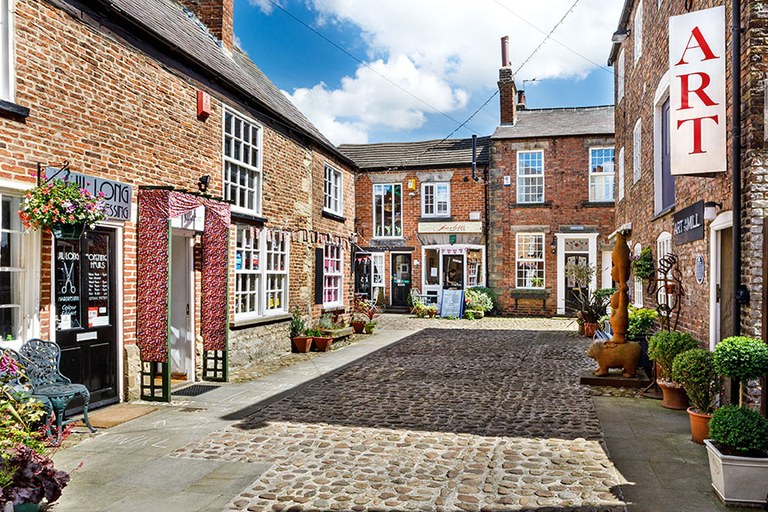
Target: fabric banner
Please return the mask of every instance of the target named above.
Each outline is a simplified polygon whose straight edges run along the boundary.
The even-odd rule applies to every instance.
[[[139,189],[137,328],[137,344],[140,350],[141,360],[147,362],[167,362],[169,338],[169,287],[170,231],[169,220],[194,210],[200,206],[205,206],[205,225],[202,239],[203,249],[202,282],[202,324],[203,350],[225,350],[227,337],[227,271],[229,240],[230,208],[228,204],[195,195],[164,189]]]

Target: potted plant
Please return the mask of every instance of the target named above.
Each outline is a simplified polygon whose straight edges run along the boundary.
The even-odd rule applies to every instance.
[[[659,314],[655,309],[641,308],[629,305],[628,324],[626,338],[627,341],[635,341],[639,343],[641,347],[641,354],[640,365],[644,370],[647,376],[651,377],[653,366],[648,356],[648,338],[658,327],[658,320]]]
[[[662,406],[669,409],[678,410],[684,410],[688,408],[688,398],[681,384],[672,380],[672,366],[675,358],[678,354],[697,347],[698,343],[690,334],[677,331],[661,331],[654,334],[649,340],[648,356],[658,364],[661,373],[657,380],[658,385],[662,390],[663,397]]]
[[[18,214],[25,227],[34,229],[49,228],[57,239],[79,239],[85,229],[93,229],[98,222],[106,218],[104,210],[103,192],[96,196],[92,195],[87,189],[81,188],[75,183],[65,182],[61,180],[54,180],[37,187],[26,193]]]
[[[650,247],[646,247],[641,250],[640,255],[636,257],[632,256],[630,257],[631,261],[631,269],[632,273],[635,277],[645,281],[651,278],[655,271],[655,264]]]
[[[590,292],[589,287],[595,272],[594,266],[587,264],[568,263],[565,267],[565,276],[573,282],[574,288],[574,302],[568,309],[575,315],[580,334],[590,337],[595,335],[600,317],[606,314],[606,310],[611,295],[616,291],[612,289],[606,289]]]
[[[292,314],[290,326],[290,336],[291,336],[293,351],[301,353],[308,353],[312,344],[312,336],[307,336],[306,333],[307,327],[306,322],[297,309],[295,309]]]
[[[695,348],[681,353],[675,357],[672,367],[672,379],[682,385],[692,404],[687,410],[689,417],[692,439],[697,444],[704,444],[704,439],[709,438],[709,424],[715,405],[715,400],[719,391],[719,377],[715,366],[713,353],[705,349]]]
[[[484,317],[486,312],[492,310],[494,306],[492,297],[483,290],[475,288],[470,288],[465,291],[465,303],[466,307],[465,316],[471,319],[480,319]]]
[[[364,327],[366,334],[372,334],[374,330],[376,324],[375,319],[379,314],[380,311],[379,306],[371,302],[365,302],[363,308],[363,312],[367,319],[367,321]]]
[[[318,328],[313,328],[315,329],[308,330],[306,334],[309,336],[312,336],[312,341],[316,350],[321,352],[325,352],[330,350],[333,343],[333,337],[325,335],[322,330]]]
[[[363,334],[365,325],[367,318],[364,313],[365,305],[365,299],[358,297],[355,301],[353,308],[352,318],[350,324],[353,328],[356,334]]]

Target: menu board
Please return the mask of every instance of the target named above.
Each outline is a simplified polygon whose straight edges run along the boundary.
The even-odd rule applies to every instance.
[[[80,241],[56,240],[55,267],[55,290],[56,330],[67,330],[81,327],[80,252]]]
[[[441,317],[450,317],[461,318],[463,313],[464,299],[464,290],[443,290],[440,314]]]

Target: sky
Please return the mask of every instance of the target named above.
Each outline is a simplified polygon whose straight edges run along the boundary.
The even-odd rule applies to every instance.
[[[525,89],[529,109],[613,104],[613,70],[606,63],[623,4],[621,0],[235,0],[235,41],[287,97],[335,144],[413,141],[491,135],[500,122],[497,84],[501,58],[501,36],[510,36],[510,56],[518,87]],[[473,113],[490,99],[489,103],[470,119]],[[549,39],[545,36],[557,26]]]

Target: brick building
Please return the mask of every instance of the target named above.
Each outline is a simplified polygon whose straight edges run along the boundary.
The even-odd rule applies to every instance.
[[[405,309],[410,290],[417,290],[430,301],[438,302],[443,289],[463,289],[486,284],[485,212],[487,208],[487,181],[489,138],[483,137],[474,139],[352,145],[343,145],[338,148],[353,160],[359,169],[356,181],[356,226],[358,251],[355,256],[356,292],[374,298],[383,293],[385,303],[392,309]]]
[[[566,279],[564,268],[567,263],[585,263],[595,267],[595,276],[589,288],[611,287],[609,234],[614,230],[614,169],[613,106],[548,109],[526,109],[524,91],[517,91],[505,48],[507,41],[502,39],[502,67],[499,73],[501,124],[491,137],[489,232],[489,285],[498,292],[505,313],[546,315],[572,313],[575,286]]]
[[[738,107],[740,122],[739,156],[734,157],[731,134],[734,127],[731,56],[732,22],[731,1],[699,1],[687,6],[681,1],[661,1],[657,2],[626,0],[610,52],[609,63],[614,66],[616,85],[616,145],[618,153],[616,225],[631,230],[631,250],[636,253],[649,246],[656,262],[670,252],[678,258],[685,292],[678,329],[689,332],[711,348],[722,339],[737,332],[752,336],[764,336],[765,323],[763,273],[766,251],[764,234],[766,155],[765,144],[765,58],[766,14],[761,1],[744,0],[738,22],[742,28],[740,57]],[[685,39],[673,47],[688,56],[674,62],[698,65],[704,50],[716,52],[715,60],[723,69],[706,84],[688,84],[690,105],[675,105],[671,98],[680,91],[682,71],[670,70],[670,18],[686,14],[697,16],[713,14],[720,17],[715,30],[706,33],[707,49],[698,49],[697,43],[687,43],[692,31],[679,34]],[[674,151],[691,143],[683,137],[692,124],[674,122],[679,112],[709,106],[719,107],[718,122],[702,125],[702,130],[718,130],[705,148],[690,147],[689,155],[722,154],[722,162],[705,174],[693,174],[693,170],[674,165]],[[633,299],[636,304],[654,308],[657,300],[636,279]],[[741,167],[741,210],[734,216],[734,160]],[[723,97],[710,105],[706,105],[716,89]],[[741,237],[735,236],[735,223],[741,222]],[[735,281],[734,264],[741,275],[740,283]],[[741,259],[734,258],[734,250],[741,251]]]
[[[352,164],[292,105],[245,54],[232,45],[233,0],[186,1],[184,6],[172,0],[1,0],[0,15],[3,39],[0,49],[0,188],[3,243],[0,252],[0,336],[12,347],[33,336],[54,340],[61,346],[63,372],[91,388],[96,406],[143,394],[168,400],[171,375],[185,381],[200,378],[204,354],[218,364],[218,378],[229,368],[273,352],[289,350],[288,321],[293,308],[313,317],[349,304],[352,287],[349,253],[354,213],[354,177]],[[23,231],[16,213],[24,193],[35,185],[39,167],[44,178],[56,175],[107,192],[111,217],[79,240],[54,240],[48,231]],[[200,307],[208,295],[206,275],[224,257],[225,289],[220,326],[210,326],[212,313]],[[153,221],[149,206],[157,201],[174,219],[161,219],[160,252],[140,258],[137,240]],[[209,225],[220,219],[231,219],[224,232],[224,253],[210,256]],[[169,325],[156,340],[141,336],[155,315],[150,304]],[[157,282],[138,284],[149,269],[160,271],[160,297],[142,298]],[[206,344],[206,324],[216,331],[225,344],[212,350]],[[98,271],[86,261],[106,260]],[[187,192],[206,186],[206,196]],[[158,357],[148,357],[149,348],[157,349]],[[157,376],[163,384],[154,389]]]

